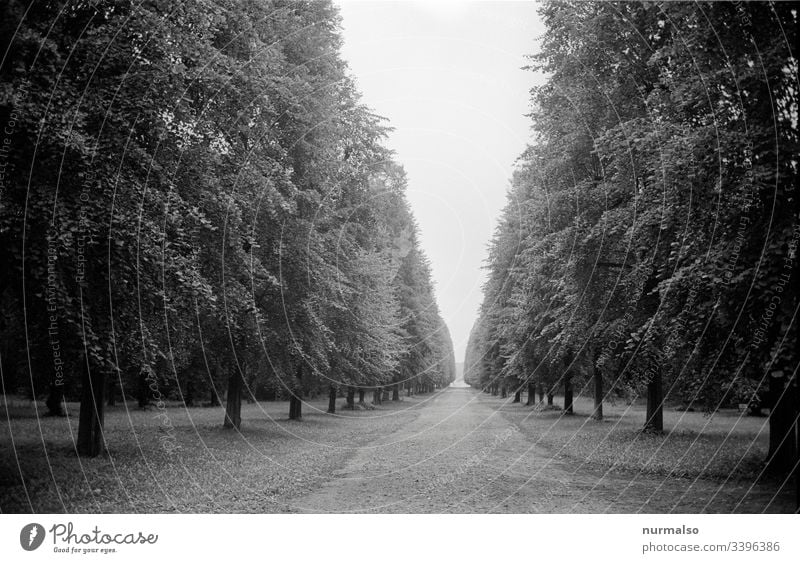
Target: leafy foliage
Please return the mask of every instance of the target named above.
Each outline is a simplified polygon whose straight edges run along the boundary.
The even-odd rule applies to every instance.
[[[534,141],[520,157],[506,206],[491,246],[481,315],[473,330],[466,359],[467,381],[486,388],[535,380],[550,389],[569,378],[603,377],[610,391],[639,393],[662,385],[669,399],[713,410],[732,403],[766,404],[767,373],[773,369],[796,372],[797,244],[798,229],[797,154],[797,62],[788,49],[796,38],[796,12],[789,7],[761,4],[617,3],[548,2],[540,9],[546,28],[541,52],[532,59],[532,67],[547,74],[547,82],[532,92]]]
[[[429,271],[416,241],[415,226],[404,197],[405,177],[382,142],[387,126],[363,105],[339,53],[338,12],[330,2],[200,0],[196,2],[7,2],[1,7],[5,57],[1,70],[0,121],[11,134],[4,148],[3,203],[0,213],[0,257],[6,273],[0,293],[3,305],[3,374],[5,389],[26,388],[33,397],[52,390],[74,395],[99,381],[112,381],[125,395],[142,394],[143,374],[155,372],[160,390],[191,401],[201,393],[217,404],[228,383],[228,402],[243,393],[262,398],[303,394],[333,384],[376,386],[418,378],[440,386],[450,381],[452,348],[435,304]],[[66,368],[55,374],[52,358],[56,348]],[[20,354],[31,343],[31,355]]]

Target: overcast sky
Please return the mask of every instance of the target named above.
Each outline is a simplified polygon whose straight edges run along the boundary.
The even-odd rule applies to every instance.
[[[463,361],[467,340],[481,300],[481,286],[485,278],[482,263],[500,211],[504,203],[513,164],[529,140],[529,90],[538,80],[532,72],[520,70],[526,63],[524,56],[536,51],[536,38],[544,32],[533,2],[380,1],[340,1],[345,43],[343,54],[364,95],[364,102],[390,121],[395,130],[388,142],[409,175],[408,197],[421,231],[421,245],[431,261],[440,310],[451,331],[457,362]]]

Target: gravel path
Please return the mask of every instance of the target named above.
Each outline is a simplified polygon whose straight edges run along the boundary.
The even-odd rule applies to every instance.
[[[650,475],[611,473],[555,458],[537,443],[527,427],[525,432],[473,389],[448,389],[428,398],[417,417],[391,433],[353,451],[353,456],[325,482],[307,494],[296,496],[287,503],[291,512],[465,513],[641,512],[650,513],[679,512],[730,512],[734,510],[752,512],[788,510],[779,502],[771,502],[775,491],[746,484],[728,483],[722,488],[714,481],[692,480]],[[691,494],[684,494],[691,485]],[[651,495],[659,487],[659,494]]]

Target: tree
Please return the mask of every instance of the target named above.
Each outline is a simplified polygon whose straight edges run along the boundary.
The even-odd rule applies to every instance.
[[[33,397],[50,390],[49,409],[59,415],[65,395],[82,397],[77,450],[93,456],[103,451],[103,393],[111,381],[125,397],[139,394],[144,407],[150,393],[194,403],[194,393],[207,392],[215,406],[225,394],[224,426],[240,428],[243,398],[266,388],[290,396],[290,417],[300,418],[304,393],[342,383],[376,387],[399,380],[400,362],[415,344],[403,329],[400,271],[412,245],[413,220],[404,199],[405,177],[384,146],[385,122],[364,107],[340,53],[337,9],[329,2],[261,2],[226,5],[204,0],[187,4],[100,4],[86,0],[68,4],[7,2],[1,7],[5,58],[0,69],[5,88],[0,93],[0,121],[14,131],[4,175],[9,184],[0,213],[0,259],[11,274],[0,285],[3,342],[18,343],[17,326],[27,326],[26,340],[34,343],[29,360],[2,352],[3,369]],[[406,324],[420,335],[433,334],[439,311],[430,308]],[[432,301],[429,271],[417,267],[414,286]],[[450,336],[443,336],[430,348],[442,357]],[[17,375],[24,361],[32,378]],[[158,374],[142,386],[141,373]],[[79,383],[61,376],[82,373]],[[396,218],[390,209],[404,209]]]
[[[784,6],[717,3],[711,5],[547,2],[540,10],[547,30],[531,67],[548,74],[546,83],[532,92],[534,140],[519,160],[488,263],[489,273],[481,314],[470,340],[468,366],[482,365],[484,382],[502,376],[525,377],[525,358],[536,358],[552,382],[582,383],[581,371],[590,374],[595,397],[594,418],[602,419],[602,396],[624,386],[647,394],[646,430],[658,432],[663,429],[663,405],[670,399],[712,410],[739,402],[774,406],[770,424],[774,438],[768,465],[786,472],[797,452],[781,449],[797,415],[797,405],[781,402],[792,395],[789,374],[796,372],[796,349],[785,346],[796,334],[796,261],[797,196],[790,186],[797,178],[796,164],[784,155],[796,153],[797,71],[789,49],[796,32],[796,13]],[[768,373],[785,374],[769,391]]]

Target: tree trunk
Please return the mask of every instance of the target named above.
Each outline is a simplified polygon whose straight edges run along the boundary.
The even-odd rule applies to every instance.
[[[553,406],[553,403],[554,397],[552,393],[548,393],[547,396],[547,405],[549,406]]]
[[[507,398],[507,388],[504,384],[501,388],[501,398]]]
[[[303,372],[302,364],[298,364],[296,370],[296,378],[295,387],[292,391],[291,389],[289,418],[293,420],[298,420],[302,418]]]
[[[364,404],[365,391],[363,388],[359,388],[358,391],[358,395],[359,399],[358,400],[359,404]]]
[[[346,407],[349,409],[354,409],[354,405],[355,391],[354,387],[350,386],[348,388],[346,399]]]
[[[82,393],[80,406],[77,451],[79,455],[95,457],[103,453],[105,449],[103,433],[104,415],[104,394],[106,382],[104,372],[98,368],[92,369],[85,364],[82,380]]]
[[[602,373],[599,367],[595,365],[593,374],[594,384],[594,407],[593,418],[597,421],[603,421],[603,398],[604,394]]]
[[[795,407],[795,462],[794,469],[796,513],[800,513],[800,378],[796,370],[793,378],[793,386],[794,396],[793,400]]]
[[[54,381],[50,386],[50,390],[46,404],[49,416],[57,416],[62,417],[67,415],[64,407],[64,396],[63,381],[61,382]]]
[[[149,402],[150,392],[149,387],[148,376],[150,372],[146,369],[141,369],[139,373],[137,395],[137,401],[139,409],[145,409]]]
[[[513,401],[513,403],[517,403],[521,402],[521,389],[518,388],[515,393]]]
[[[392,389],[392,401],[399,401],[399,385],[395,384]]]
[[[292,393],[290,397],[289,410],[289,419],[294,420],[298,420],[302,418],[302,400],[300,396],[301,391],[297,391]]]
[[[527,385],[527,399],[526,406],[531,406],[535,405],[536,393],[536,386],[533,381],[529,381]]]
[[[108,390],[107,405],[108,406],[112,407],[116,405],[116,384],[114,378],[109,378],[108,386]]]
[[[569,415],[573,414],[573,391],[572,376],[567,374],[564,381],[564,413]]]
[[[221,406],[220,398],[215,389],[212,389],[209,401],[210,406],[215,407]]]
[[[796,405],[792,402],[794,391],[791,385],[787,385],[787,378],[782,370],[770,373],[769,382],[770,409],[769,420],[769,450],[766,461],[766,468],[770,473],[778,475],[786,475],[796,462],[796,445],[795,426],[797,415]]]
[[[543,404],[544,400],[544,388],[543,386],[540,382],[537,386],[538,390],[538,402]]]
[[[228,388],[227,392],[225,417],[223,426],[226,428],[232,428],[239,429],[241,424],[241,410],[243,381],[242,374],[238,368],[233,370],[228,379]]]
[[[191,380],[187,380],[186,385],[186,390],[184,396],[184,403],[186,407],[194,407],[194,386]]]
[[[329,390],[329,404],[327,412],[332,414],[336,412],[337,388],[335,385],[330,385]]]
[[[653,375],[647,385],[647,407],[646,420],[644,430],[648,432],[654,432],[658,433],[663,432],[663,395],[662,374],[659,366],[654,366]]]

